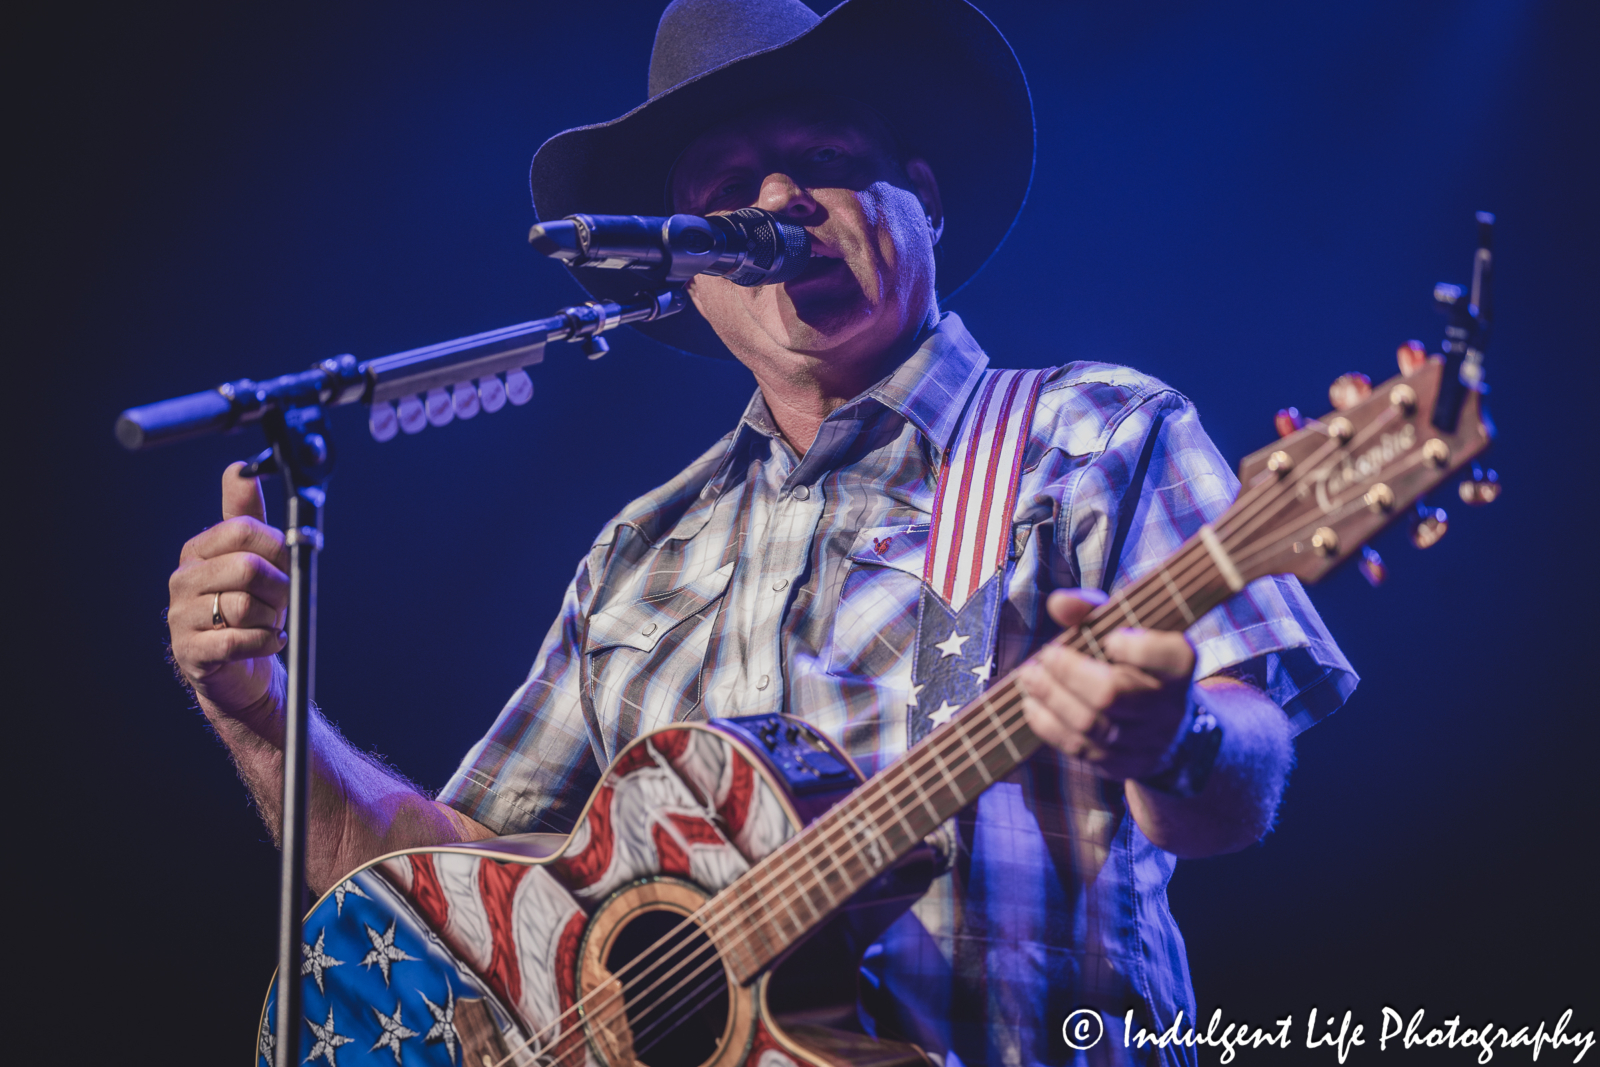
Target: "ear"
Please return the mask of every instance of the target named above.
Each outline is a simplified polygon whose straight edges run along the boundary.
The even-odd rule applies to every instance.
[[[932,233],[932,242],[936,245],[942,237],[944,222],[942,200],[936,178],[926,160],[919,157],[907,160],[905,170],[927,216]]]

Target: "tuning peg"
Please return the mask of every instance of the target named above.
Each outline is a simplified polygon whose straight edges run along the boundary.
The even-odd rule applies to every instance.
[[[1410,536],[1413,543],[1419,550],[1431,547],[1443,538],[1448,529],[1448,516],[1442,508],[1435,508],[1419,503],[1411,524]]]
[[[1294,406],[1277,411],[1274,422],[1279,437],[1286,437],[1300,429],[1304,426],[1305,420]]]
[[[1376,588],[1385,582],[1388,576],[1387,568],[1378,552],[1369,546],[1363,548],[1358,567],[1363,576],[1369,584]]]
[[[581,348],[587,359],[592,360],[600,359],[609,352],[609,344],[604,338],[597,336],[591,336],[584,339],[581,344]]]
[[[1422,369],[1428,358],[1426,349],[1421,341],[1412,339],[1401,344],[1397,350],[1397,359],[1399,368],[1403,375],[1410,376]]]
[[[1329,395],[1331,403],[1335,410],[1346,411],[1356,406],[1371,395],[1372,388],[1370,379],[1364,374],[1353,372],[1339,376],[1330,386]]]
[[[415,434],[421,432],[427,424],[427,418],[421,398],[414,393],[401,398],[397,406],[397,415],[401,429],[408,434]]]
[[[369,430],[373,438],[380,442],[385,442],[395,437],[399,432],[400,428],[398,416],[393,405],[385,400],[372,405],[369,414]]]
[[[1472,506],[1480,506],[1494,502],[1500,494],[1501,488],[1497,473],[1493,469],[1485,470],[1474,463],[1470,477],[1460,482],[1458,488],[1460,499],[1465,503]]]

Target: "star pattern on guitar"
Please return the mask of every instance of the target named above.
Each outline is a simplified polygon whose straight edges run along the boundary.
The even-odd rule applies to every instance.
[[[354,881],[348,879],[334,887],[333,892],[336,903],[336,915],[342,917],[342,907],[347,894],[352,894],[363,899],[371,899]]]
[[[373,947],[363,958],[361,962],[363,966],[369,968],[375,964],[380,967],[386,986],[390,983],[391,968],[394,963],[404,961],[412,961],[416,959],[394,945],[396,925],[397,920],[392,919],[388,930],[381,935],[372,926],[364,924],[367,936]]]
[[[388,1048],[392,1051],[396,1064],[401,1064],[401,1043],[405,1040],[418,1036],[417,1032],[405,1026],[402,1020],[402,1006],[398,998],[392,1015],[386,1015],[375,1007],[371,1008],[378,1021],[382,1031],[377,1041],[369,1051],[376,1051],[382,1048]]]
[[[453,987],[447,986],[447,999],[445,1005],[441,1006],[434,1003],[424,994],[417,990],[433,1019],[432,1027],[424,1034],[424,1041],[429,1044],[444,1043],[451,1062],[454,1063],[456,1058],[456,1046],[459,1036],[454,1024],[454,1006]]]
[[[967,641],[971,639],[971,635],[961,635],[953,628],[950,636],[944,641],[937,643],[933,646],[941,651],[941,658],[961,655],[962,645]]]
[[[269,1065],[276,1063],[274,1055],[276,1044],[275,1034],[271,1031],[269,1016],[264,1013],[261,1023],[258,1039],[258,1055],[266,1060]]]
[[[305,1020],[316,1039],[310,1054],[304,1062],[310,1063],[323,1058],[329,1067],[337,1067],[336,1053],[339,1047],[352,1042],[352,1038],[337,1033],[335,1029],[334,1008],[329,1006],[326,1023],[320,1026],[309,1017]]]
[[[318,987],[319,993],[325,993],[324,982],[324,971],[331,967],[342,965],[344,961],[335,958],[324,951],[326,930],[324,927],[319,933],[314,945],[302,943],[303,962],[300,975],[312,974]]]

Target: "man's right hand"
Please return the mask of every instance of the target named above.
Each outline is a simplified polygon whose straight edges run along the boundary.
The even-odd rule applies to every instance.
[[[285,625],[288,596],[288,557],[283,532],[266,524],[260,480],[240,477],[241,462],[226,469],[222,481],[222,522],[191,539],[183,548],[178,567],[170,579],[168,621],[175,663],[194,689],[206,714],[246,720],[259,726],[279,709],[283,688],[277,655],[286,645]],[[225,626],[214,621],[213,610],[218,611]]]

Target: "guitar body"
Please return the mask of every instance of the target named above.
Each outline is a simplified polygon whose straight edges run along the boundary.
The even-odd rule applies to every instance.
[[[707,934],[687,918],[862,782],[859,772],[842,752],[798,719],[772,715],[672,726],[639,738],[621,752],[594,791],[570,836],[531,834],[390,854],[357,870],[318,903],[304,921],[302,1048],[296,1062],[497,1065],[704,1067],[896,1067],[929,1062],[919,1048],[867,1036],[857,1006],[858,967],[864,949],[926,890],[938,865],[926,845],[889,868],[763,974],[742,986]],[[258,1032],[257,1062],[271,1064],[275,979]],[[781,885],[771,899],[783,906]]]
[[[866,948],[928,888],[939,866],[928,836],[1022,764],[1042,743],[1027,726],[1014,671],[986,689],[868,783],[841,751],[799,719],[775,715],[675,725],[639,738],[617,755],[567,838],[532,834],[383,856],[351,875],[318,903],[304,922],[303,1029],[294,1062],[429,1064],[474,1067],[907,1067],[930,1062],[916,1046],[869,1037],[857,1005],[859,963]],[[1261,576],[1286,573],[1314,583],[1488,446],[1492,434],[1477,391],[1460,384],[1456,365],[1434,356],[1244,461],[1240,496],[1214,524],[1204,525],[1159,567],[1130,583],[1053,643],[1100,656],[1102,641],[1124,625],[1178,632]],[[275,985],[258,1031],[258,1061],[273,1062]],[[1442,527],[1443,513],[1425,508],[1419,517]]]

